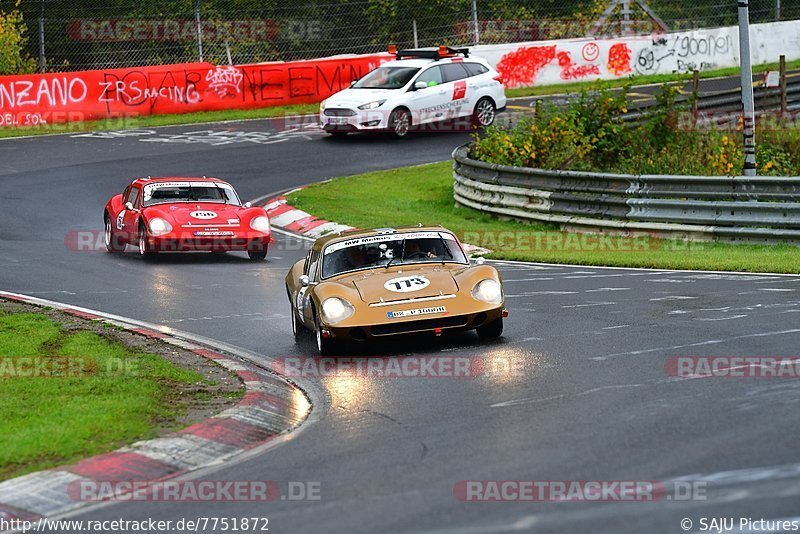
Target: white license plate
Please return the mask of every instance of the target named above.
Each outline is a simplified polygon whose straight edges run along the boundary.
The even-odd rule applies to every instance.
[[[229,231],[196,231],[195,234],[197,236],[211,236],[215,237],[224,236],[234,236],[236,233]]]
[[[446,313],[446,306],[440,306],[438,307],[423,308],[408,310],[404,310],[392,312],[387,312],[387,318],[400,318],[414,316],[431,314]]]
[[[327,120],[327,124],[330,125],[334,126],[343,125],[347,125],[348,123],[348,119],[344,117],[334,117],[332,118],[328,118]]]

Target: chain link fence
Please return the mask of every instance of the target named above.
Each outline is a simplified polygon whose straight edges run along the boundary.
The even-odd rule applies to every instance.
[[[299,0],[290,3],[282,0],[171,0],[135,3],[130,0],[1,0],[0,11],[20,10],[27,29],[26,51],[42,72],[52,72],[206,61],[217,64],[236,64],[307,59],[340,54],[382,52],[390,42],[400,47],[500,43],[591,36],[613,36],[731,25],[736,23],[737,11],[736,0],[713,0],[707,4],[693,0]],[[751,0],[751,22],[800,19],[800,0]]]

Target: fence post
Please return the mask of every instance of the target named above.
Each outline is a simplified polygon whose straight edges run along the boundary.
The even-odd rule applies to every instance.
[[[417,22],[414,18],[412,22],[413,40],[414,48],[419,48],[418,35]]]
[[[692,109],[693,123],[696,129],[698,122],[698,103],[700,80],[700,72],[696,68],[693,72],[692,93]]]
[[[474,43],[476,46],[480,44],[480,38],[478,17],[477,4],[476,0],[472,0],[471,6],[472,12],[472,18],[474,33]]]
[[[199,62],[203,62],[202,30],[201,25],[200,11],[202,0],[196,0],[195,7],[195,17],[196,31],[197,47]]]
[[[46,69],[45,42],[45,0],[41,0],[40,5],[40,14],[38,22],[39,24],[39,72],[44,73]]]
[[[775,20],[780,22],[781,18],[781,0],[775,0]]]
[[[738,5],[741,84],[743,111],[744,164],[744,175],[749,177],[756,176],[757,165],[756,160],[755,117],[751,57],[749,23],[749,0],[739,0]]]
[[[781,54],[780,59],[780,81],[781,103],[781,114],[783,115],[788,112],[787,81],[786,70],[786,56]]]

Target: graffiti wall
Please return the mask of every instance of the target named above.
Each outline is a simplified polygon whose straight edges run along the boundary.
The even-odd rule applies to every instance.
[[[739,66],[738,27],[721,28],[652,36],[609,39],[582,39],[481,46],[472,48],[475,54],[485,58],[503,75],[507,87],[553,84],[625,77],[632,75],[681,73],[696,70],[706,70]],[[753,64],[778,61],[780,55],[785,54],[788,60],[800,59],[800,21],[783,22],[753,25],[751,31]]]
[[[216,66],[206,63],[196,63],[124,69],[23,76],[0,76],[0,126],[20,127],[117,117],[233,109],[242,109],[317,102],[350,85],[351,80],[357,79],[392,57],[387,54],[344,56],[311,61],[285,62],[232,66]]]

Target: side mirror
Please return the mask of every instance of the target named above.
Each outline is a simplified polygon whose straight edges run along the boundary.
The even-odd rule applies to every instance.
[[[246,202],[244,205],[245,208],[249,208],[252,207],[252,203],[250,202]]]
[[[419,90],[426,89],[428,86],[426,82],[419,81],[414,84],[414,88],[415,90]]]
[[[306,275],[301,275],[299,279],[299,281],[302,287],[308,287],[310,284],[310,278]]]
[[[131,202],[127,202],[125,205],[125,209],[129,211],[134,211],[134,207],[132,203]]]
[[[350,87],[354,86],[356,84],[358,80],[351,80],[350,85]]]
[[[478,265],[483,265],[486,263],[486,259],[482,256],[478,256],[475,260],[475,264]]]

